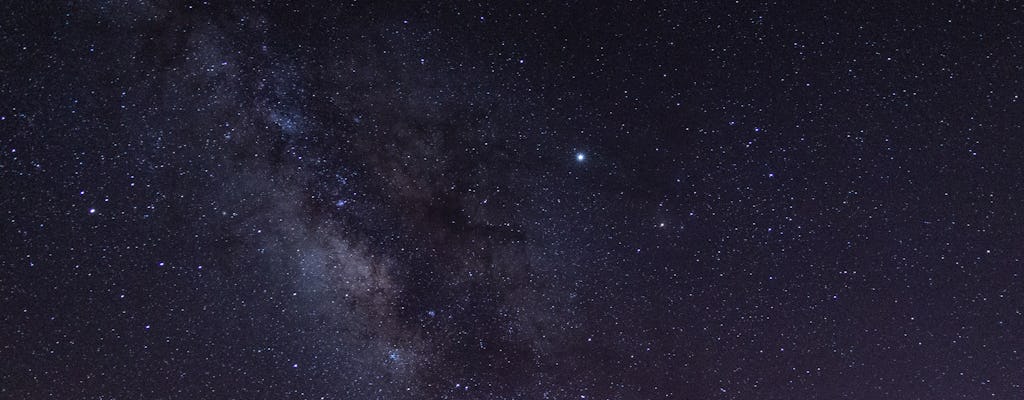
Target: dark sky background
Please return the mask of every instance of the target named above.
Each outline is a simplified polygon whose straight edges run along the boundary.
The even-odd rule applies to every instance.
[[[71,1],[5,1],[0,13],[0,399],[148,399],[1018,399],[1024,396],[1024,69],[1024,14],[1016,2],[911,2],[886,7],[865,2],[515,2],[471,3]]]

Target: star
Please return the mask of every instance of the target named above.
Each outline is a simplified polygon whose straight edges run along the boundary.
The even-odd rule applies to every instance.
[[[579,152],[580,153],[576,153],[575,158],[577,162],[582,162],[586,160],[586,156],[585,153]]]

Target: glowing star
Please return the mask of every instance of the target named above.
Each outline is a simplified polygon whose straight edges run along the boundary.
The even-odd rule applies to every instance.
[[[576,161],[581,162],[585,161],[586,157],[586,155],[585,154],[581,152],[582,153],[577,153],[575,157],[576,159]]]

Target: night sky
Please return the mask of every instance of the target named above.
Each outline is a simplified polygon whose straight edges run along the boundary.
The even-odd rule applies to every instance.
[[[1024,399],[1024,36],[1024,11],[1017,2],[912,2],[889,6],[869,2],[583,2],[549,3],[262,1],[3,1],[0,18],[0,399]]]

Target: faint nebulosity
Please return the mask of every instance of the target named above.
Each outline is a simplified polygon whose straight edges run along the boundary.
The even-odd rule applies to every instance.
[[[742,2],[511,2],[145,1],[4,2],[0,12],[0,398],[23,399],[286,399],[1012,399],[1024,396],[1024,152],[1024,12],[1013,2],[916,4]]]

